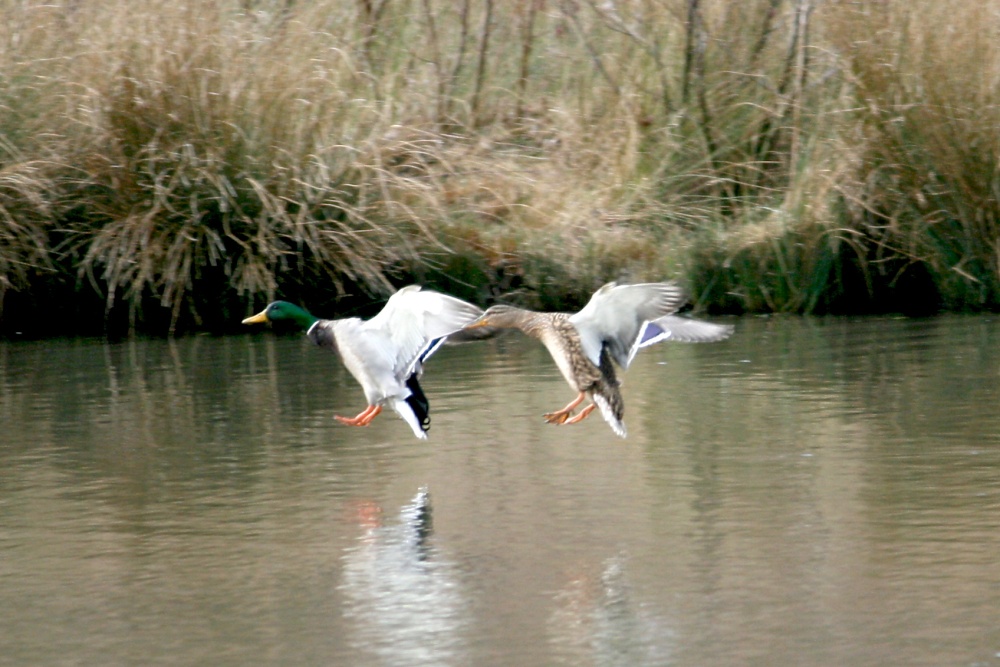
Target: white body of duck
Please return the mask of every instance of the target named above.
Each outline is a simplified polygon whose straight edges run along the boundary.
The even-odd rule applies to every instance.
[[[366,426],[388,405],[411,427],[417,438],[426,439],[430,423],[428,402],[418,382],[424,362],[437,350],[447,337],[483,314],[481,309],[457,298],[411,285],[401,289],[391,296],[383,309],[371,319],[349,318],[330,320],[316,318],[294,305],[279,301],[271,304],[264,311],[243,321],[249,323],[291,318],[307,328],[307,336],[316,344],[339,354],[346,368],[362,387],[368,404],[365,410],[352,418],[335,416],[338,421],[347,425]]]

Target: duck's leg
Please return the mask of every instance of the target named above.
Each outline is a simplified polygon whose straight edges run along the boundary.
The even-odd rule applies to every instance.
[[[344,417],[336,415],[334,417],[337,421],[350,426],[367,426],[382,410],[381,405],[369,405],[363,411],[353,418]]]
[[[574,416],[564,421],[563,424],[565,425],[578,423],[584,419],[594,410],[596,406],[593,402],[588,405],[581,412]]]
[[[562,409],[554,412],[544,414],[543,417],[548,423],[557,424],[563,424],[571,415],[573,410],[584,400],[586,396],[584,392],[580,392],[577,397]]]
[[[366,426],[370,424],[373,419],[381,413],[383,409],[381,405],[377,405],[374,409],[369,412],[367,416],[363,418],[360,424],[362,426]]]

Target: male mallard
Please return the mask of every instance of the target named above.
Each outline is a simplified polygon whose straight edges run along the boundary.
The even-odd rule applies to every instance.
[[[595,293],[585,307],[575,314],[538,312],[502,305],[492,306],[479,318],[464,328],[469,329],[486,326],[496,328],[515,328],[541,341],[549,351],[566,380],[579,395],[564,408],[544,415],[547,422],[555,424],[573,424],[587,417],[596,405],[615,433],[624,438],[627,432],[623,421],[624,405],[611,359],[624,369],[628,368],[638,349],[667,339],[684,342],[714,342],[728,337],[733,331],[732,325],[719,325],[672,315],[685,302],[685,295],[678,285],[667,282],[628,285],[606,284]],[[589,395],[593,401],[574,417],[573,411]]]
[[[444,341],[446,337],[482,315],[483,311],[475,306],[453,297],[412,285],[403,288],[392,295],[382,310],[368,321],[355,318],[328,320],[317,318],[298,306],[282,301],[275,301],[258,314],[243,320],[243,325],[289,319],[307,330],[306,334],[315,344],[339,353],[347,369],[362,386],[368,403],[366,409],[353,418],[334,416],[341,423],[353,426],[367,426],[382,410],[387,403],[406,421],[418,438],[425,439],[430,423],[428,402],[418,382],[423,364]]]

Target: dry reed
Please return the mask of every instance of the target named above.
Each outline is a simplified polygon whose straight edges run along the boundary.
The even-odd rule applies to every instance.
[[[516,293],[525,302],[552,307],[571,307],[605,279],[685,278],[700,305],[734,311],[853,311],[942,305],[955,308],[995,307],[1000,301],[1000,244],[998,230],[998,12],[979,2],[820,3],[815,0],[544,0],[258,1],[157,0],[40,4],[8,0],[0,42],[0,292],[30,296],[49,280],[101,295],[107,312],[124,308],[133,329],[213,327],[278,294],[328,302],[351,292],[384,293],[401,280],[420,278],[485,298]]]

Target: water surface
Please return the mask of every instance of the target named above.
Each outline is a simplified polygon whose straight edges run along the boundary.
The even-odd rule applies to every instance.
[[[543,423],[541,413],[561,407],[573,396],[542,347],[518,336],[440,350],[422,382],[433,406],[431,438],[422,443],[390,412],[363,429],[341,426],[331,416],[361,411],[364,397],[335,357],[294,336],[195,337],[173,341],[50,341],[0,344],[0,665],[886,665],[1000,665],[1000,318],[951,316],[928,319],[741,319],[731,341],[710,345],[665,344],[640,352],[623,385],[629,438],[620,441],[599,418],[564,428]]]

